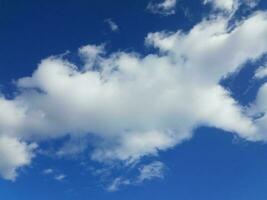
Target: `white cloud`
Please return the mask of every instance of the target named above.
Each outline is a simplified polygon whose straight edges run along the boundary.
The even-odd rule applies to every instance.
[[[156,161],[146,165],[145,165],[139,169],[140,173],[139,177],[138,178],[138,182],[142,182],[146,180],[150,180],[156,178],[163,178],[164,176],[164,170],[165,166],[162,162]]]
[[[152,132],[135,132],[125,133],[115,140],[115,144],[101,146],[94,151],[92,155],[92,160],[104,161],[117,160],[115,159],[126,160],[130,163],[136,161],[141,157],[145,155],[156,155],[159,150],[164,150],[172,147],[176,144],[179,139],[174,133],[162,132],[154,131]],[[181,140],[183,140],[183,137],[187,137],[187,135],[183,136],[181,133]]]
[[[215,10],[219,10],[227,12],[225,13],[233,14],[237,11],[240,6],[241,5],[245,5],[250,8],[254,8],[258,4],[260,0],[204,0],[203,3],[206,4],[211,4]]]
[[[22,78],[17,81],[17,86],[20,92],[13,100],[7,99],[2,95],[0,99],[0,135],[18,141],[25,141],[36,142],[56,138],[60,138],[67,135],[73,138],[93,137],[89,144],[92,148],[91,158],[100,162],[109,162],[119,160],[131,163],[147,155],[157,155],[158,151],[164,151],[192,137],[194,129],[202,125],[218,128],[238,134],[242,138],[253,141],[264,139],[258,130],[258,126],[265,126],[259,120],[256,124],[245,112],[245,108],[232,98],[230,93],[219,84],[221,80],[239,69],[246,61],[260,58],[267,50],[267,12],[257,12],[240,22],[229,31],[228,26],[228,18],[223,16],[205,19],[193,27],[189,32],[185,33],[180,30],[174,33],[162,32],[150,33],[146,39],[146,44],[159,49],[160,53],[156,53],[142,56],[135,52],[130,53],[121,51],[106,56],[104,47],[91,45],[80,48],[79,52],[84,62],[82,69],[60,56],[49,57],[41,61],[37,68],[31,76]],[[18,167],[29,164],[31,156],[25,143],[17,142],[22,145],[24,154],[29,156],[24,161],[17,164],[9,164],[9,160],[5,161],[1,170],[3,176],[5,169],[13,171]],[[83,148],[75,148],[71,145],[66,145],[61,151],[64,155],[73,152],[82,152]],[[12,145],[3,146],[3,152],[11,152]],[[257,108],[262,109],[264,103],[257,103]],[[123,181],[117,180],[115,185]]]
[[[63,146],[60,147],[59,150],[56,151],[56,155],[60,157],[65,156],[75,156],[84,152],[89,144],[89,142],[84,138],[78,138],[72,137],[72,138],[64,143]]]
[[[54,170],[50,168],[43,170],[43,174],[47,175],[55,173],[54,172]]]
[[[128,178],[121,176],[114,178],[110,184],[106,187],[107,191],[113,192],[118,191],[121,187],[129,185],[139,185],[146,181],[158,178],[160,179],[164,178],[164,173],[165,167],[164,163],[163,163],[159,161],[155,161],[148,164],[144,165],[142,165],[138,170],[138,174]],[[133,166],[129,167],[132,168],[132,167]]]
[[[85,63],[84,69],[89,70],[93,70],[93,67],[96,67],[100,61],[101,60],[101,56],[105,54],[104,45],[105,44],[100,44],[102,45],[87,45],[80,48],[79,49],[79,54],[81,57],[85,62],[84,65]]]
[[[131,184],[130,180],[122,178],[123,177],[117,177],[119,178],[115,178],[110,185],[105,189],[108,189],[106,190],[110,192],[114,192],[118,190],[120,190],[118,189],[122,186],[125,186]]]
[[[260,139],[264,141],[266,141],[267,139],[267,104],[267,83],[266,83],[262,85],[259,90],[255,101],[251,107],[250,108],[249,112],[253,114],[254,118],[254,123],[257,128],[257,134]]]
[[[163,2],[159,3],[154,2],[150,2],[147,7],[148,10],[152,13],[156,14],[167,15],[165,16],[175,14],[175,8],[177,1],[178,0],[163,0]]]
[[[34,156],[33,151],[36,147],[36,145],[35,144],[31,144],[27,145],[26,143],[18,141],[16,138],[9,137],[0,135],[0,159],[1,157],[0,166],[0,175],[5,179],[14,181],[17,175],[17,169],[26,166],[30,164],[33,157]]]
[[[253,8],[257,6],[259,4],[260,0],[245,0],[241,1],[243,2],[248,6],[251,8]]]
[[[255,78],[260,79],[265,78],[267,75],[267,67],[266,66],[262,66],[258,68],[255,74]]]
[[[119,31],[119,26],[110,18],[106,19],[105,21],[109,26],[111,30],[111,31],[115,32]]]
[[[213,5],[215,9],[220,9],[228,11],[232,11],[237,9],[238,8],[239,0],[204,0],[204,4],[205,4],[209,3]]]
[[[58,174],[60,175],[56,175],[54,178],[55,180],[60,181],[64,180],[66,177],[66,175],[64,174]]]
[[[237,70],[247,60],[255,59],[261,56],[267,49],[265,37],[267,32],[267,27],[266,12],[256,12],[246,20],[242,21],[232,30],[228,30],[228,20],[222,17],[218,17],[214,19],[204,20],[198,24],[187,34],[185,34],[179,31],[175,33],[169,34],[164,32],[160,32],[149,34],[146,40],[147,44],[150,44],[164,52],[169,52],[170,54],[175,56],[174,59],[179,59],[184,62],[183,64],[184,68],[190,68],[186,72],[192,73],[192,77],[199,79],[202,78],[211,83],[217,82],[228,74]],[[258,31],[253,31],[253,29]]]

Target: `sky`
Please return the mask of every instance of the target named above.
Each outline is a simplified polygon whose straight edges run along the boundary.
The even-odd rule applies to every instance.
[[[143,200],[148,199],[161,200],[165,199],[198,200],[266,200],[267,176],[267,48],[267,2],[263,0],[113,0],[38,0],[0,0],[0,200],[56,200],[60,199],[69,200],[91,199],[96,200]]]

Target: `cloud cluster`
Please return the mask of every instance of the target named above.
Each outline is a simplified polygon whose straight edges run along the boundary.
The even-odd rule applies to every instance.
[[[267,52],[267,12],[256,12],[229,29],[229,17],[220,16],[204,19],[188,32],[179,31],[171,33],[166,31],[151,33],[146,37],[146,45],[158,49],[157,53],[149,54],[144,56],[134,52],[126,52],[122,51],[106,54],[103,45],[87,45],[79,49],[79,54],[83,62],[83,66],[78,66],[61,56],[53,56],[42,60],[31,76],[19,79],[16,83],[19,93],[12,99],[7,99],[2,93],[0,100],[0,155],[2,159],[0,165],[0,174],[5,178],[13,180],[16,176],[16,169],[29,164],[34,154],[35,143],[68,136],[73,139],[86,137],[93,138],[80,149],[70,144],[65,145],[60,154],[71,154],[72,148],[75,153],[81,153],[89,144],[92,148],[91,159],[101,162],[112,162],[117,160],[132,163],[147,155],[157,155],[158,151],[167,150],[182,142],[191,138],[195,129],[200,126],[207,126],[219,128],[236,134],[245,139],[252,141],[266,140],[267,120],[266,115],[256,119],[246,114],[247,108],[242,107],[236,100],[231,97],[231,93],[220,85],[220,81],[241,68],[245,62],[259,58]],[[260,91],[254,106],[257,112],[263,113],[267,112],[267,85],[263,85]],[[142,169],[143,180],[148,179],[147,171],[157,172],[162,168],[156,164],[151,167]],[[117,185],[123,180],[117,180]]]

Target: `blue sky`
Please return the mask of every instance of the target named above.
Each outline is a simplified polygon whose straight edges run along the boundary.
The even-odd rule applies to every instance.
[[[138,200],[146,199],[219,200],[265,200],[267,183],[267,147],[265,143],[267,139],[267,103],[267,59],[267,3],[263,0],[177,0],[154,1],[150,0],[137,1],[119,0],[114,1],[102,0],[95,1],[81,0],[32,1],[0,0],[0,171],[0,199],[11,200],[51,199]]]

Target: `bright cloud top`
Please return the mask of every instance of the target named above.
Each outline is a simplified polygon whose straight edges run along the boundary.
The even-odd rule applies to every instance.
[[[237,71],[246,61],[258,59],[267,52],[267,12],[257,12],[239,22],[234,28],[228,29],[228,17],[206,18],[196,25],[187,34],[179,30],[173,33],[163,32],[149,33],[146,39],[146,45],[157,48],[160,52],[143,56],[135,52],[130,53],[121,51],[107,54],[103,45],[87,45],[79,49],[79,54],[84,62],[84,66],[77,66],[61,56],[53,56],[42,60],[31,76],[18,79],[16,85],[20,93],[12,99],[7,99],[3,93],[0,99],[0,151],[1,162],[0,167],[0,173],[4,178],[13,180],[16,176],[16,169],[29,164],[36,148],[35,143],[63,137],[67,135],[72,138],[89,137],[95,138],[84,145],[89,145],[94,148],[91,152],[91,159],[101,162],[112,162],[118,160],[131,163],[147,155],[157,155],[158,151],[169,149],[182,142],[191,138],[195,129],[201,125],[219,128],[236,134],[245,139],[252,141],[266,140],[267,120],[265,113],[267,109],[267,88],[266,84],[261,88],[253,106],[257,113],[263,113],[262,117],[254,119],[246,114],[247,109],[238,104],[231,96],[230,92],[220,85],[220,81],[232,73]],[[160,177],[162,166],[158,163],[141,170],[141,181],[153,176]],[[118,184],[130,184],[118,178],[111,189],[117,188]],[[67,144],[61,152],[72,153]],[[81,153],[83,149],[73,148],[76,153]]]

